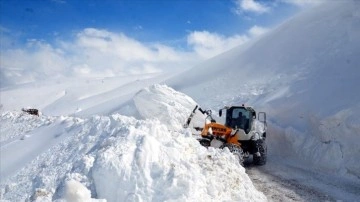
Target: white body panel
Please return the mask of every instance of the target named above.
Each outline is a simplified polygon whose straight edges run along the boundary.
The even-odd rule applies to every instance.
[[[252,125],[250,132],[247,135],[244,130],[240,129],[239,130],[237,133],[239,140],[250,140],[253,136],[256,139],[262,138],[262,134],[266,131],[266,127],[263,122],[257,121],[259,120],[254,119]]]

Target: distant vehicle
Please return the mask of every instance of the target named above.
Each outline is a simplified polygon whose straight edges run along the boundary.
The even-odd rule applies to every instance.
[[[29,108],[31,109],[26,109],[22,108],[22,111],[29,114],[37,116],[39,116],[39,110],[37,109]]]

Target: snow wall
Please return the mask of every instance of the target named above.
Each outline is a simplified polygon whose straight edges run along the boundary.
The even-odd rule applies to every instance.
[[[360,2],[353,0],[347,1],[328,1],[310,10],[303,12],[265,34],[256,40],[215,57],[192,69],[165,82],[176,89],[189,95],[204,107],[218,109],[226,105],[238,105],[245,103],[253,106],[259,111],[266,111],[270,122],[269,137],[269,152],[277,155],[292,154],[322,170],[335,171],[352,176],[360,177],[360,163],[358,159],[360,152],[358,145],[360,141],[360,94],[357,89],[360,83]]]

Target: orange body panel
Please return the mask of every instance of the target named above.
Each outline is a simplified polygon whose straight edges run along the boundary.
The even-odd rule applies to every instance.
[[[208,125],[207,123],[201,133],[201,136],[205,137],[206,136],[211,135],[210,133],[209,135],[209,131],[210,127],[212,131],[212,135],[215,136],[221,137],[225,139],[227,143],[235,144],[236,145],[240,146],[240,144],[238,141],[238,137],[235,133],[235,135],[231,135],[232,131],[232,128],[226,126],[218,123],[209,123]]]

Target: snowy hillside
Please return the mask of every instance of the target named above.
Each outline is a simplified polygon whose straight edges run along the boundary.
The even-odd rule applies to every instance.
[[[18,110],[22,107],[31,107],[41,109],[42,113],[49,115],[65,115],[76,114],[82,116],[86,116],[96,114],[106,115],[120,111],[124,114],[129,101],[132,99],[133,95],[141,89],[154,83],[159,82],[170,75],[166,74],[156,73],[158,74],[143,74],[135,76],[124,76],[105,78],[107,77],[91,78],[75,78],[48,80],[19,85],[15,85],[10,87],[6,87],[1,90],[1,106],[0,110]]]
[[[189,95],[197,101],[205,106],[217,109],[225,105],[246,103],[254,106],[258,109],[266,111],[272,124],[273,133],[269,133],[271,144],[272,152],[279,154],[286,153],[294,153],[303,159],[316,165],[320,168],[360,177],[360,165],[358,161],[360,154],[360,148],[356,145],[360,140],[360,95],[357,88],[360,84],[360,1],[329,1],[315,8],[302,13],[279,26],[257,40],[215,57],[192,69],[167,81],[169,85]]]
[[[73,116],[43,116],[38,117],[18,112],[6,112],[1,115],[1,134],[8,134],[1,137],[1,198],[13,201],[29,199],[34,200],[44,200],[71,201],[78,198],[82,201],[91,199],[90,197],[115,201],[221,201],[265,201],[266,197],[255,189],[245,171],[239,164],[229,150],[209,149],[202,147],[189,131],[182,128],[183,124],[195,103],[191,98],[168,87],[160,85],[153,85],[138,92],[132,99],[132,109],[142,116],[142,120],[117,114],[102,116],[97,115],[86,118],[80,118]]]

